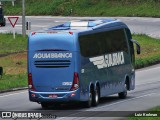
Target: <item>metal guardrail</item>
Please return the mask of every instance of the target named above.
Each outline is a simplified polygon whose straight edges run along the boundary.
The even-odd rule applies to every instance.
[[[17,0],[0,0],[0,4],[1,6],[1,2],[6,1],[11,1],[12,2],[12,6],[14,6],[14,2]]]

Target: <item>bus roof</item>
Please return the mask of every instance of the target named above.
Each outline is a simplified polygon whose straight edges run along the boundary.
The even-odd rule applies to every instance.
[[[127,27],[124,23],[119,20],[115,19],[101,19],[95,20],[89,19],[91,20],[77,20],[69,22],[66,22],[62,24],[52,27],[42,31],[39,31],[39,33],[60,33],[71,32],[76,33],[88,31],[99,29],[114,27],[119,26],[123,26],[127,28]]]

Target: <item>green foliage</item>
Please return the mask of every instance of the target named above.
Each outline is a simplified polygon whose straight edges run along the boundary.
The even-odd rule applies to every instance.
[[[160,120],[160,118],[158,117],[132,117],[128,118],[128,120]]]
[[[160,111],[160,106],[158,106],[156,107],[151,109],[151,111]]]
[[[59,15],[70,16],[146,16],[159,17],[160,15],[160,0],[112,0],[27,0],[26,3],[26,14],[29,15],[51,15],[55,16]],[[15,7],[12,7],[10,2],[4,2],[4,4],[5,14],[10,15],[21,15],[22,13],[22,4],[20,0],[16,0]]]

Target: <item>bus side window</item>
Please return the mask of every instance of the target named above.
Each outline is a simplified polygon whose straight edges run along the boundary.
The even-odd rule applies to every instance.
[[[105,35],[105,40],[107,47],[106,45],[107,51],[107,53],[112,53],[116,52],[123,51],[127,53],[128,53],[128,48],[125,34],[123,29],[116,29],[118,30],[114,30],[106,32],[105,33],[106,37]]]
[[[90,57],[99,56],[104,54],[117,52],[122,51],[128,53],[128,48],[125,34],[123,29],[119,29],[115,30],[102,32],[99,32],[92,34],[82,36],[81,35],[79,40],[80,44],[80,47],[81,53],[83,57]]]

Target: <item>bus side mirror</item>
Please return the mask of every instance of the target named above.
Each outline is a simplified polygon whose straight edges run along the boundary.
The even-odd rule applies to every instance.
[[[140,46],[139,44],[136,44],[137,54],[140,54],[141,53]]]
[[[141,48],[139,43],[135,40],[131,39],[132,42],[136,44],[136,48],[137,54],[140,54],[141,52]]]

